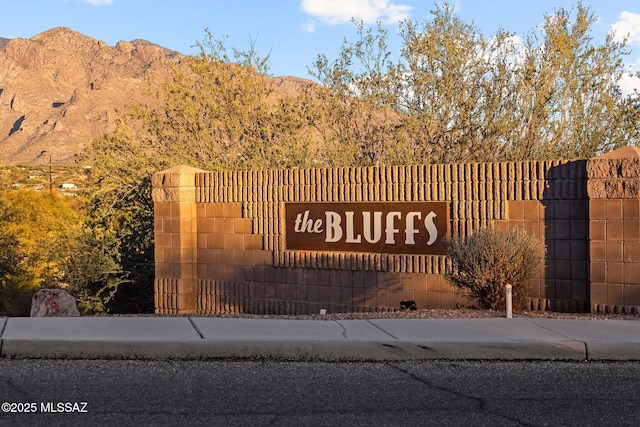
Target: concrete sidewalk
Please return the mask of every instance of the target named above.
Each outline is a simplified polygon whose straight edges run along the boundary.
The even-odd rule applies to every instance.
[[[640,321],[604,320],[569,320],[524,318],[452,319],[295,320],[195,317],[87,317],[65,318],[0,318],[0,356],[4,358],[44,358],[173,359],[237,359],[260,358],[291,360],[337,360],[341,361],[459,359],[532,360],[640,360]]]

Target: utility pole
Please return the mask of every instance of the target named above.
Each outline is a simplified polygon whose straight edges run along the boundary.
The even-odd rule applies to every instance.
[[[49,191],[51,195],[52,193],[53,180],[52,177],[53,173],[52,170],[52,156],[50,151],[49,153]]]
[[[49,155],[49,193],[52,194],[53,190],[53,181],[52,177],[53,173],[52,168],[52,157],[51,152],[47,150],[43,150],[40,154],[40,156],[44,155],[46,153],[50,154]]]

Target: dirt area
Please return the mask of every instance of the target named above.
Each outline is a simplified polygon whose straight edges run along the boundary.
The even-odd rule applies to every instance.
[[[389,312],[334,313],[307,315],[264,315],[242,314],[216,314],[209,317],[240,318],[247,318],[317,320],[386,319],[453,319],[476,318],[497,318],[506,317],[504,312],[491,310],[465,309],[446,310],[442,309],[421,309]],[[605,314],[583,313],[568,313],[546,312],[521,311],[512,313],[514,318],[542,318],[588,320],[625,320],[640,321],[640,316],[628,314]]]

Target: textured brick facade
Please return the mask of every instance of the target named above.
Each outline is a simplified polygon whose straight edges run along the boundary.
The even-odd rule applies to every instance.
[[[590,287],[591,303],[594,311],[605,312],[637,312],[640,305],[640,149],[633,147],[627,147],[593,159],[588,164],[588,176],[590,243]]]
[[[323,308],[331,312],[391,310],[399,308],[401,300],[414,300],[419,308],[452,308],[469,302],[455,293],[442,277],[447,261],[446,256],[285,250],[284,205],[289,202],[371,202],[442,201],[449,203],[450,235],[464,236],[481,227],[521,228],[544,241],[547,249],[545,265],[534,280],[530,298],[530,309],[566,311],[610,310],[633,311],[640,303],[639,283],[634,269],[640,264],[640,242],[638,238],[638,198],[597,199],[590,196],[595,184],[588,184],[587,171],[598,158],[588,161],[518,162],[290,170],[208,172],[181,166],[154,175],[156,267],[156,313],[209,313],[232,312],[287,314],[317,313]],[[638,187],[638,176],[624,176],[626,194]],[[595,239],[604,229],[608,234],[600,240]]]

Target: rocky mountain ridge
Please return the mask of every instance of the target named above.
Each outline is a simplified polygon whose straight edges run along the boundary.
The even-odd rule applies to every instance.
[[[117,108],[140,102],[154,102],[146,95],[148,84],[157,85],[170,80],[172,68],[186,65],[186,56],[144,40],[121,41],[112,46],[64,27],[59,27],[44,32],[29,39],[0,39],[0,164],[42,164],[50,161],[56,164],[71,164],[76,154],[82,151],[83,144],[113,129]],[[274,84],[281,93],[289,93],[301,83],[302,79],[284,77],[274,79]]]

